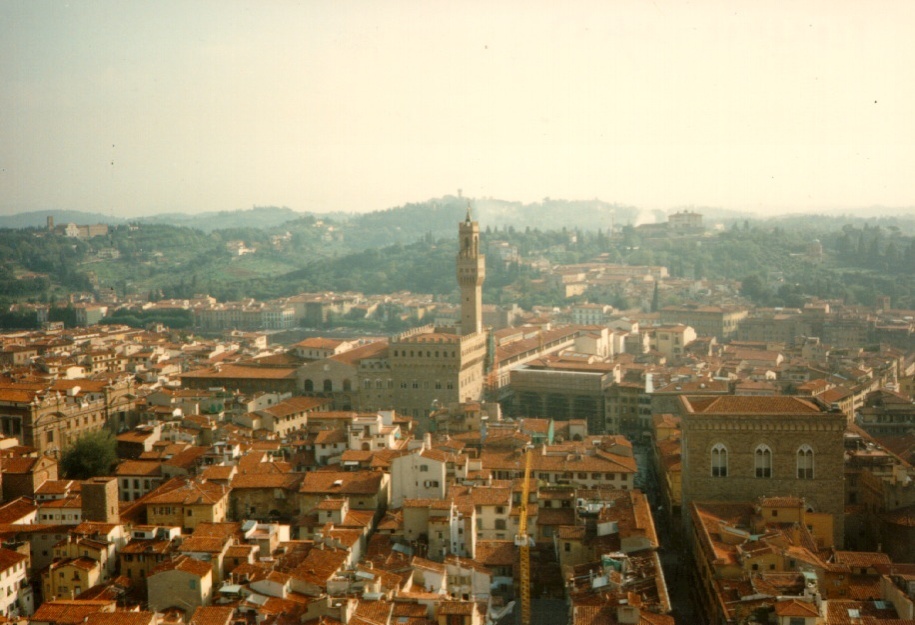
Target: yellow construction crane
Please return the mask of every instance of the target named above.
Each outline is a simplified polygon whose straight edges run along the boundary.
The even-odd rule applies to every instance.
[[[521,614],[521,625],[531,625],[531,607],[530,556],[530,550],[531,540],[527,533],[528,502],[530,493],[529,483],[530,479],[532,453],[530,445],[525,452],[525,465],[519,514],[519,528],[518,533],[515,537],[515,544],[519,549],[520,570]]]

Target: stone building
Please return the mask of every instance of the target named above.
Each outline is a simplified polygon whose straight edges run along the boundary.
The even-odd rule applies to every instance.
[[[427,325],[392,336],[388,340],[371,343],[306,364],[298,369],[298,386],[302,393],[333,398],[335,409],[393,410],[414,417],[426,416],[432,408],[460,402],[480,400],[483,395],[488,332],[483,328],[482,285],[485,278],[485,257],[480,253],[479,224],[471,220],[469,210],[466,219],[459,224],[459,252],[456,260],[458,281],[461,292],[461,320],[460,333],[454,328],[443,328]]]
[[[117,479],[113,477],[95,477],[81,483],[82,509],[82,520],[111,524],[118,524],[120,520],[118,504],[118,486]]]
[[[479,224],[472,219],[468,208],[465,220],[459,224],[459,250],[456,261],[457,278],[461,295],[461,316],[460,335],[429,326],[412,330],[391,338],[389,344],[389,359],[393,384],[393,407],[401,413],[416,417],[427,414],[431,408],[451,403],[481,400],[483,394],[488,332],[483,328],[482,285],[485,278],[485,256],[480,253]]]
[[[389,345],[389,358],[393,388],[392,399],[393,407],[400,413],[415,417],[427,414],[432,407],[458,402],[475,401],[481,399],[484,383],[484,365],[487,348],[487,334],[483,332],[461,335],[446,332],[427,326],[391,338]]]
[[[24,446],[34,447],[39,453],[61,451],[83,433],[100,430],[106,427],[116,430],[130,425],[129,420],[135,411],[136,401],[134,383],[131,377],[126,375],[112,380],[59,380],[52,382],[0,382],[0,426],[4,435],[18,438]]]
[[[845,417],[841,412],[829,410],[813,399],[781,396],[735,396],[705,397],[681,397],[682,455],[682,495],[684,508],[693,502],[714,501],[749,501],[760,497],[789,496],[801,497],[811,512],[833,514],[835,545],[842,545],[844,540],[844,478],[843,474]]]

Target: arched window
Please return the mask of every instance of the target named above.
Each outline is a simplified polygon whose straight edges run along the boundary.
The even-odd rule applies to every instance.
[[[711,473],[713,477],[726,477],[728,470],[728,453],[727,449],[724,445],[719,443],[714,446],[711,451]]]
[[[310,379],[305,379],[304,382],[304,391],[309,392],[313,391],[314,389],[314,384],[312,380]]]
[[[814,453],[812,449],[809,445],[805,444],[800,447],[797,452],[797,475],[798,479],[813,479],[814,475]]]
[[[332,392],[333,389],[332,380],[328,379],[325,379],[323,383],[323,388],[324,392]]]
[[[754,452],[754,457],[755,475],[759,478],[768,478],[772,477],[772,453],[768,446],[764,445],[759,445]]]
[[[343,391],[348,392],[352,390],[352,384],[350,379],[346,377],[343,381]]]

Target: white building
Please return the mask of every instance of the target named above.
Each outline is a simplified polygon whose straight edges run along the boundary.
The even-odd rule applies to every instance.
[[[0,549],[0,614],[9,617],[20,615],[31,615],[34,610],[34,601],[27,574],[28,556],[9,549]]]
[[[403,504],[404,499],[443,499],[446,491],[447,475],[447,454],[438,450],[423,448],[412,453],[394,458],[391,462],[392,508],[400,508]]]

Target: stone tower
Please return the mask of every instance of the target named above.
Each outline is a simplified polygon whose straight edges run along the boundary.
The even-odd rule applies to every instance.
[[[95,477],[81,483],[82,517],[83,521],[90,521],[113,524],[119,523],[118,490],[117,479],[113,477]]]
[[[461,335],[468,335],[482,332],[482,287],[485,277],[485,257],[479,252],[479,224],[471,219],[470,207],[468,206],[465,220],[459,224],[459,250],[456,263],[457,269],[457,277],[461,292]]]

